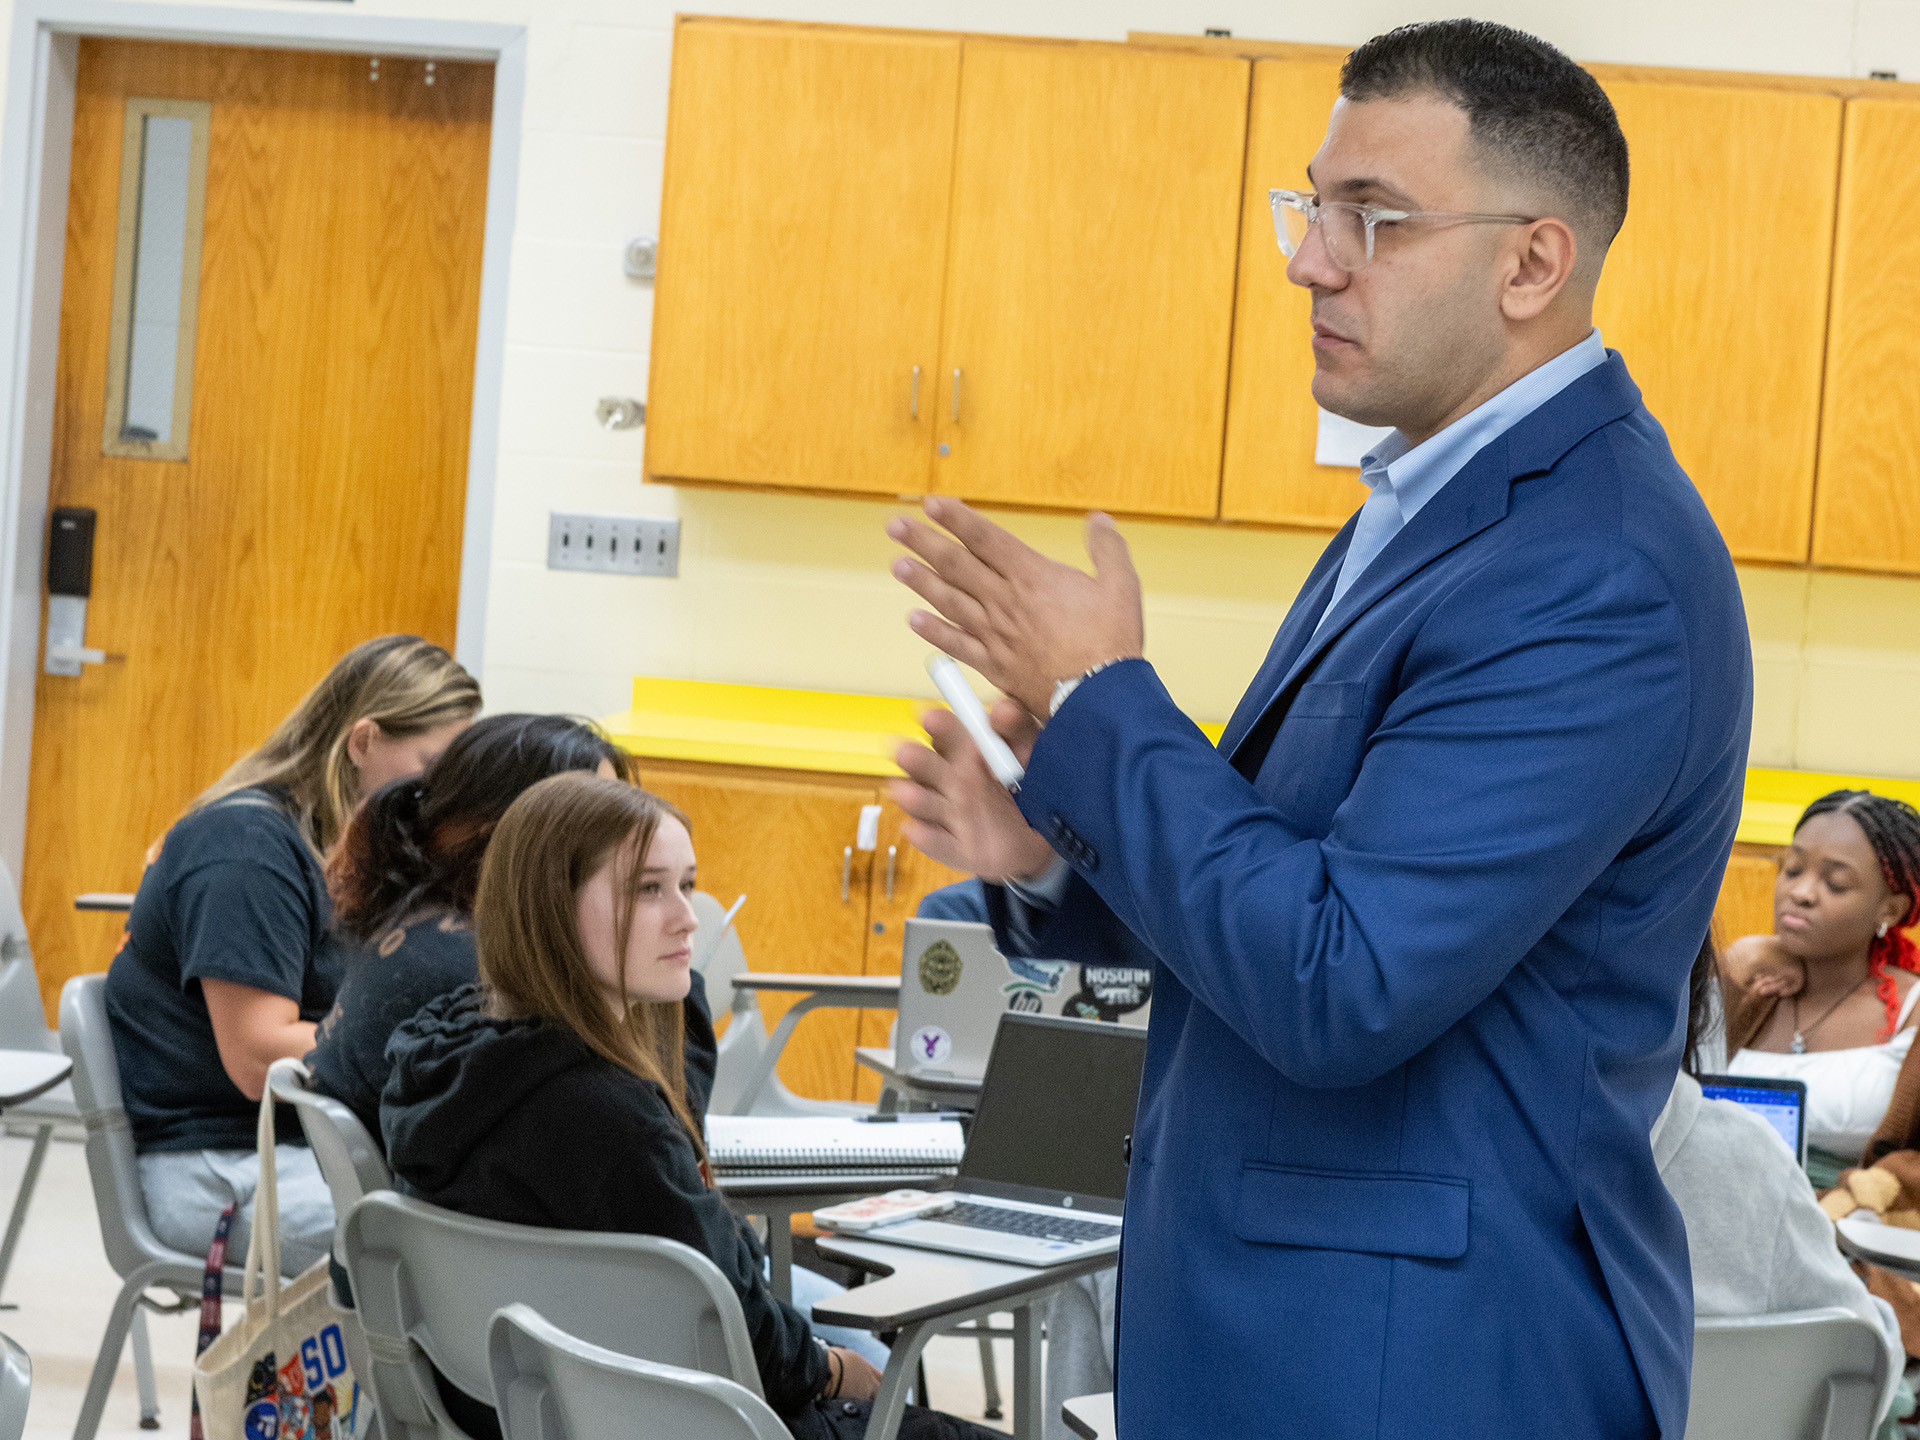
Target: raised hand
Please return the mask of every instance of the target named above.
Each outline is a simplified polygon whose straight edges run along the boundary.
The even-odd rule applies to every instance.
[[[1144,630],[1140,586],[1127,546],[1110,517],[1096,513],[1087,520],[1087,543],[1095,574],[1047,558],[956,499],[935,496],[925,500],[926,512],[943,530],[902,516],[889,523],[886,533],[920,558],[899,557],[891,572],[938,612],[914,611],[908,622],[922,638],[974,669],[1036,716],[1046,717],[1053,686],[1095,666],[1142,654]]]

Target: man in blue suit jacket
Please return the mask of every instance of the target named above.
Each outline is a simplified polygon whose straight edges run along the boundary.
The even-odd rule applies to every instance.
[[[1016,798],[997,788],[951,716],[929,717],[937,750],[902,749],[915,843],[988,879],[1004,942],[1067,961],[1143,952],[1157,968],[1148,1057],[1132,1151],[1119,1308],[1118,1403],[1125,1440],[1192,1435],[1673,1437],[1684,1432],[1693,1316],[1685,1229],[1656,1171],[1648,1137],[1681,1057],[1687,974],[1707,927],[1738,816],[1752,687],[1743,612],[1727,550],[1618,356],[1603,350],[1589,316],[1601,259],[1626,210],[1626,145],[1598,85],[1550,47],[1500,26],[1452,20],[1397,30],[1355,51],[1312,175],[1318,195],[1277,197],[1290,277],[1313,291],[1317,398],[1352,419],[1398,427],[1363,468],[1372,496],[1321,557],[1216,751],[1175,706],[1141,655],[1139,584],[1110,520],[1089,521],[1095,576],[1046,560],[953,500],[928,501],[940,530],[900,518],[888,530],[918,555],[893,567],[934,608],[911,623],[1008,693],[994,719],[1028,763]]]

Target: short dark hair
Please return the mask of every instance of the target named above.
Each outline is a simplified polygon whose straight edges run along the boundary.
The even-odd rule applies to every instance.
[[[1629,185],[1628,147],[1612,105],[1594,77],[1548,43],[1507,26],[1479,20],[1453,19],[1405,25],[1369,40],[1349,55],[1341,74],[1341,96],[1353,102],[1401,98],[1412,92],[1430,91],[1465,110],[1473,142],[1493,163],[1561,199],[1608,244],[1626,216]]]

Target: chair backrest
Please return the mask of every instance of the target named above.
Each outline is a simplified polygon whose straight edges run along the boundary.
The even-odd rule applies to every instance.
[[[684,1440],[791,1440],[791,1433],[761,1396],[732,1381],[705,1372],[622,1355],[581,1340],[557,1328],[526,1304],[513,1304],[494,1314],[490,1327],[489,1354],[495,1400],[505,1440],[598,1440],[607,1436],[644,1433]]]
[[[14,882],[4,864],[0,864],[0,1048],[55,1051],[60,1048],[57,1039],[47,1025],[27,930]]]
[[[345,1262],[341,1235],[347,1213],[366,1193],[393,1188],[382,1150],[353,1111],[338,1100],[311,1090],[311,1073],[301,1060],[282,1058],[268,1067],[267,1086],[277,1100],[295,1107],[307,1141],[330,1192],[336,1216],[335,1256]]]
[[[133,1138],[123,1104],[118,1065],[105,1004],[105,975],[93,974],[70,978],[61,992],[60,1043],[73,1064],[71,1084],[85,1130],[88,1165],[105,1251],[116,1272],[124,1278],[150,1260],[161,1259],[196,1267],[205,1259],[186,1255],[161,1244],[149,1225]]]
[[[374,1353],[372,1387],[388,1440],[459,1433],[444,1414],[427,1360],[458,1388],[479,1399],[491,1394],[487,1331],[495,1310],[522,1301],[582,1339],[625,1353],[730,1378],[758,1395],[763,1394],[737,1293],[710,1259],[683,1244],[650,1236],[556,1230],[489,1221],[458,1214],[392,1191],[374,1191],[353,1206],[345,1227],[346,1262],[360,1319]]]
[[[1850,1310],[1830,1307],[1760,1316],[1704,1317],[1696,1321],[1691,1393],[1686,1440],[1869,1440],[1890,1361],[1885,1340],[1876,1326]]]
[[[0,1333],[0,1440],[22,1440],[31,1390],[32,1368],[30,1357],[23,1348],[9,1337]]]

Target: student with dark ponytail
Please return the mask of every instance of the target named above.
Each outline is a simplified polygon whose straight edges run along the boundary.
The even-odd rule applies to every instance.
[[[1831,1186],[1843,1168],[1856,1164],[1885,1117],[1913,1040],[1920,997],[1920,955],[1907,928],[1920,918],[1920,813],[1902,801],[1861,790],[1839,790],[1816,799],[1801,816],[1775,885],[1773,934],[1742,937],[1724,955],[1729,1072],[1801,1080],[1808,1085],[1809,1174],[1820,1189]]]
[[[378,1137],[379,1100],[389,1072],[384,1052],[392,1032],[430,1000],[474,981],[478,971],[470,919],[483,856],[500,817],[523,791],[549,776],[577,770],[630,781],[629,757],[588,722],[562,716],[508,714],[483,719],[458,736],[424,774],[388,785],[371,796],[354,816],[326,869],[336,934],[348,944],[349,964],[334,1007],[319,1026],[316,1047],[307,1057],[319,1089],[347,1104]],[[687,1016],[690,1070],[698,1082],[710,1086],[712,1033],[702,1004]]]

